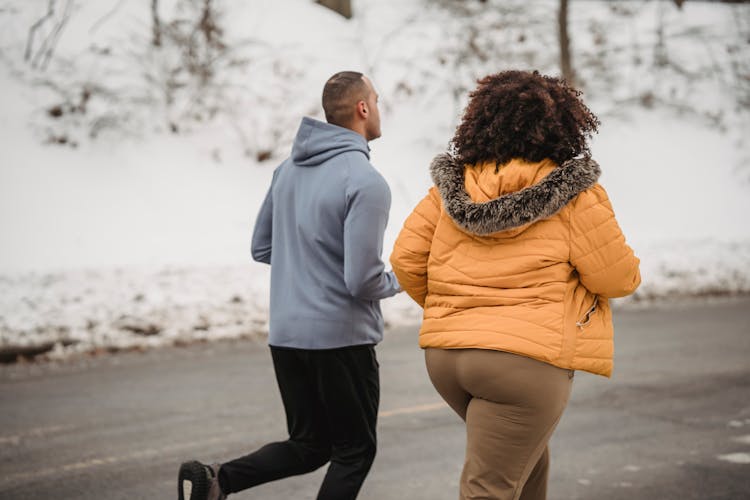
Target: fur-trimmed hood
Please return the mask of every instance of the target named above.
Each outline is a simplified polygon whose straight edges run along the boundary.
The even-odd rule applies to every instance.
[[[515,192],[500,196],[490,201],[481,203],[472,200],[465,188],[465,166],[457,161],[449,154],[439,154],[433,161],[430,168],[432,178],[440,194],[446,212],[464,230],[482,236],[518,228],[550,217],[562,209],[580,193],[595,185],[601,173],[599,166],[592,158],[572,159],[557,167],[539,182]]]

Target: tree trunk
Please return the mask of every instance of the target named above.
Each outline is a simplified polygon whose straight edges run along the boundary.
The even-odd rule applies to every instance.
[[[152,18],[152,31],[153,35],[152,44],[156,47],[161,47],[161,29],[160,20],[158,12],[158,0],[152,0],[151,8]]]
[[[326,7],[340,14],[349,20],[352,16],[351,0],[317,0],[317,3]]]
[[[575,75],[572,64],[570,49],[570,41],[568,31],[568,0],[560,0],[560,5],[558,18],[559,24],[560,61],[560,65],[563,79],[571,86],[575,86]]]

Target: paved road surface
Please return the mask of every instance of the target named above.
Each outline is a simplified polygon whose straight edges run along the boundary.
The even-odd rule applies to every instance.
[[[232,458],[284,435],[284,419],[265,345],[247,341],[115,355],[65,364],[0,367],[0,499],[176,499],[176,473],[179,462],[194,457],[208,461]],[[549,498],[555,500],[582,499],[750,499],[750,298],[617,313],[616,368],[613,380],[577,373],[571,401],[552,442],[553,459]],[[416,327],[389,331],[379,350],[382,384],[379,455],[359,497],[364,500],[398,499],[455,500],[465,441],[461,422],[440,400],[426,378],[421,352],[416,348]],[[313,499],[324,470],[267,485],[232,497],[251,499]]]

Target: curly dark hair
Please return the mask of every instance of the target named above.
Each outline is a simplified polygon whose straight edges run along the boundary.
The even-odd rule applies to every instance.
[[[568,86],[563,79],[540,75],[538,71],[530,72],[513,70],[490,75],[478,80],[478,87],[470,95],[470,100],[451,143],[451,147],[458,160],[465,164],[474,164],[491,161],[499,166],[515,158],[536,162],[548,158],[559,164],[580,155],[590,155],[587,139],[597,132],[600,121],[580,99],[581,92]]]

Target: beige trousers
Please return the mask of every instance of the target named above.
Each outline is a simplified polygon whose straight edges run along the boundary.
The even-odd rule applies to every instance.
[[[425,356],[428,373],[435,388],[456,413],[466,422],[467,441],[465,462],[460,484],[460,499],[527,500],[542,500],[546,498],[549,457],[547,444],[567,404],[571,388],[573,373],[533,359],[505,352],[479,349],[425,349]]]

